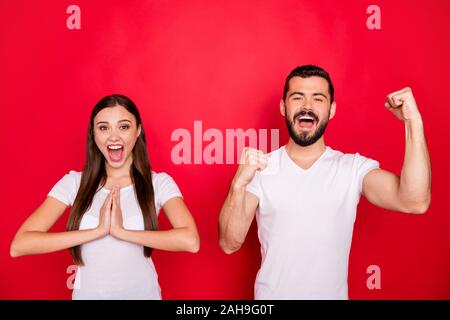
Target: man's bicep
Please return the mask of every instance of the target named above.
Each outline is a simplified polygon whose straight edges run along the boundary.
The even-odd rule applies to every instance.
[[[402,211],[402,205],[399,196],[399,190],[400,178],[395,174],[386,170],[380,169],[374,169],[364,176],[362,192],[369,202],[379,207],[389,210],[398,211]]]

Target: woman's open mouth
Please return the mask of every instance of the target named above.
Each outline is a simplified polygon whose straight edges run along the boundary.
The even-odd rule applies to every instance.
[[[112,144],[107,146],[108,151],[109,159],[114,162],[118,162],[122,161],[124,150],[124,146],[120,144]]]

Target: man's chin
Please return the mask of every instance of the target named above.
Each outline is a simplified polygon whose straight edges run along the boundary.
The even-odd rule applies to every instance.
[[[319,139],[316,139],[316,131],[318,130],[312,130],[307,132],[303,131],[298,131],[294,138],[291,134],[291,137],[296,144],[300,146],[305,147],[313,144]]]
[[[298,125],[298,123],[293,123],[286,121],[289,134],[292,140],[298,145],[304,147],[311,145],[318,141],[324,133],[328,122],[323,123],[319,122],[314,122],[311,128],[306,128],[308,127]]]
[[[316,130],[311,130],[305,131],[301,130],[303,131],[298,131],[296,137],[300,140],[305,140],[305,141],[309,140],[315,136]]]
[[[299,146],[303,147],[307,147],[313,144],[312,141],[308,140],[304,141],[306,140],[295,140],[294,138],[294,142]]]

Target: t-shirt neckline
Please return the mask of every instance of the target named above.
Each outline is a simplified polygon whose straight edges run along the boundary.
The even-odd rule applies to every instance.
[[[299,171],[303,173],[307,173],[311,171],[320,163],[328,152],[332,150],[331,149],[329,146],[326,146],[325,150],[320,156],[308,169],[304,169],[295,163],[293,159],[291,159],[287,152],[285,148],[286,146],[287,145],[283,146],[283,153],[286,158],[287,158],[288,162],[292,165]]]
[[[121,191],[127,190],[133,187],[134,185],[135,184],[130,184],[130,185],[120,188],[120,192]],[[101,190],[105,192],[110,192],[113,190],[109,189],[108,189],[104,187],[102,187]]]

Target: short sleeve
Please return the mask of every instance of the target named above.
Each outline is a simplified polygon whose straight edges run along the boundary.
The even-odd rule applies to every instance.
[[[380,168],[379,163],[378,161],[362,156],[358,153],[356,153],[357,173],[357,179],[358,183],[359,193],[362,193],[363,181],[364,178],[366,174],[370,172],[371,170]]]
[[[68,206],[72,206],[76,196],[77,192],[77,187],[79,183],[80,173],[75,171],[71,171],[67,174],[66,174],[56,183],[48,194],[50,196],[62,202]]]
[[[174,197],[182,197],[181,191],[179,189],[177,185],[170,175],[162,172],[160,173],[153,173],[153,176],[155,176],[154,190],[155,194],[156,205],[159,209],[164,206],[165,202]]]
[[[253,193],[256,196],[261,200],[262,196],[262,192],[261,183],[260,179],[261,179],[259,170],[258,172],[257,170],[256,173],[252,180],[250,182],[246,187],[246,191]]]

